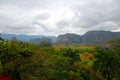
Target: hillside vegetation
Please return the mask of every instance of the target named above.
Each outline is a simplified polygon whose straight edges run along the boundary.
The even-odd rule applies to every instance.
[[[11,80],[120,80],[120,40],[118,39],[112,40],[105,43],[101,45],[97,46],[84,45],[80,46],[81,45],[74,46],[54,45],[50,47],[42,47],[35,45],[22,42],[10,41],[6,41],[2,39],[0,41],[0,75],[7,75],[10,79]]]

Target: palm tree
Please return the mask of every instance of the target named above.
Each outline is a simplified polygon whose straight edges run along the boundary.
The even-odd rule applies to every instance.
[[[103,77],[107,79],[105,80],[112,80],[112,78],[116,77],[116,74],[117,76],[120,72],[120,59],[116,56],[115,52],[114,52],[110,49],[104,49],[106,48],[101,49],[103,48],[99,48],[98,47],[97,52],[94,56],[95,56],[96,60],[94,64],[94,69],[98,72],[100,72],[103,76]]]

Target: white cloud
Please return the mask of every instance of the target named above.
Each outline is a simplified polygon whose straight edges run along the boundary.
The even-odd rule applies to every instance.
[[[92,27],[91,26],[91,30],[103,30],[110,31],[118,29],[119,27],[116,23],[111,21],[106,21],[108,22],[104,22],[99,24]]]
[[[0,0],[0,31],[4,33],[15,33],[20,34],[18,33],[25,34],[35,34],[52,35],[56,35],[64,33],[73,33],[82,34],[87,31],[90,30],[102,30],[119,31],[120,27],[120,5],[119,0],[76,0],[35,0],[37,1],[31,0],[19,0],[21,1],[15,0]]]

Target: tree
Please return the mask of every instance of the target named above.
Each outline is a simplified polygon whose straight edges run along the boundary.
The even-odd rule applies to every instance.
[[[0,42],[4,41],[5,40],[1,37],[1,33],[0,35]]]
[[[113,40],[109,40],[106,44],[108,47],[108,48],[112,49],[115,53],[115,54],[119,56],[120,59],[120,39],[111,39]]]
[[[77,49],[73,49],[69,48],[67,49],[66,47],[65,49],[61,49],[61,53],[66,57],[68,57],[72,59],[72,63],[76,61],[80,61],[80,55],[78,54],[78,50]]]
[[[97,59],[96,60],[94,64],[94,68],[96,71],[101,73],[104,78],[106,78],[106,80],[111,80],[117,76],[115,75],[119,75],[120,69],[120,64],[119,66],[120,62],[118,56],[115,55],[117,54],[113,53],[115,52],[110,49],[101,48],[97,48],[97,53],[93,56]]]
[[[18,39],[14,36],[10,38],[12,39],[10,40],[14,41],[18,41]]]
[[[43,39],[40,43],[40,47],[51,47],[52,45],[52,43],[48,41],[44,40]]]
[[[78,79],[77,80],[101,80],[102,78],[101,78],[101,75],[95,71],[94,71],[94,69],[91,68],[91,66],[84,64],[83,62],[76,62],[72,65],[72,69],[76,73],[75,75],[78,75]],[[79,79],[82,78],[82,79]],[[74,80],[74,79],[73,79]],[[76,79],[75,80],[76,80]]]
[[[28,78],[32,73],[29,73],[29,70],[30,72],[32,66],[31,65],[32,62],[30,58],[32,55],[31,46],[26,44],[27,43],[20,43],[13,41],[4,41],[0,43],[0,71],[1,75],[5,76],[6,75],[10,77],[11,79],[12,80],[31,80],[29,79],[24,79],[25,76],[26,77]],[[0,80],[1,80],[2,77],[0,75]],[[24,77],[23,76],[24,74]]]

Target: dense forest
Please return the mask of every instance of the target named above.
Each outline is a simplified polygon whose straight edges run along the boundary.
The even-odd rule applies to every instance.
[[[13,40],[5,40],[1,38],[0,41],[0,76],[6,75],[7,76],[11,79],[9,80],[120,80],[120,39],[116,39],[110,40],[102,44],[92,45],[79,45],[81,44],[75,45],[56,45],[45,42],[43,42],[38,45],[22,42],[17,41]]]

